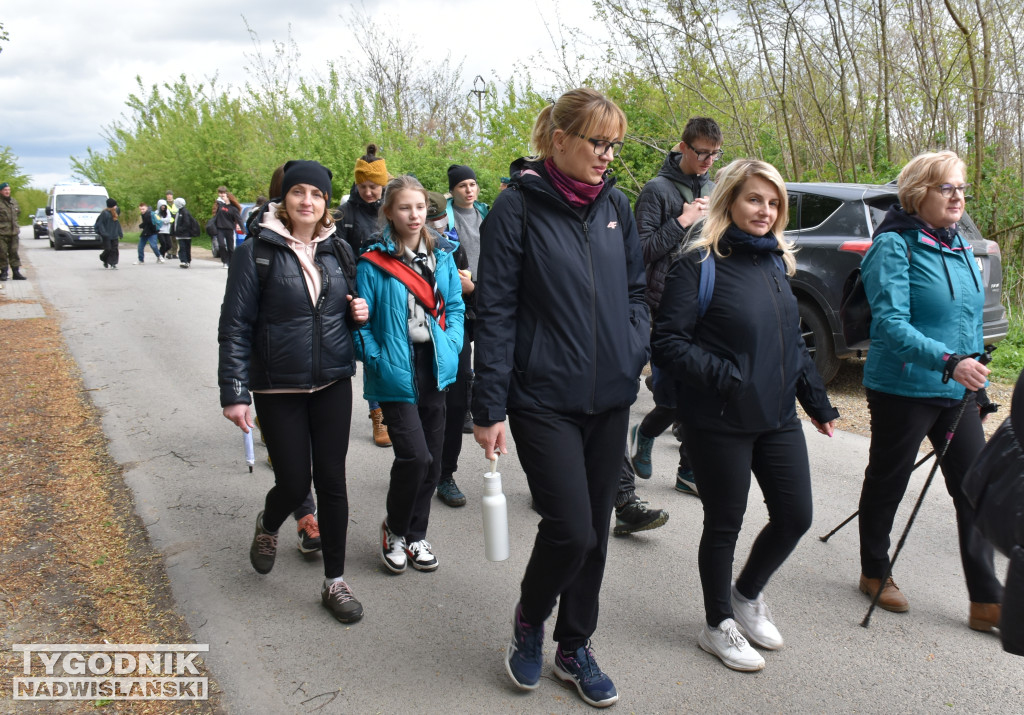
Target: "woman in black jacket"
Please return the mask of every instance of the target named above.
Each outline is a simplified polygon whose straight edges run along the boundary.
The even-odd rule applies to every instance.
[[[576,89],[541,111],[531,137],[537,156],[513,163],[511,188],[501,193],[482,227],[478,283],[473,410],[475,438],[489,457],[506,452],[504,420],[507,414],[537,512],[542,516],[513,620],[513,637],[506,654],[506,669],[518,688],[537,688],[542,664],[543,624],[559,600],[554,636],[558,643],[554,674],[575,684],[582,698],[591,705],[608,706],[617,700],[616,688],[594,661],[589,640],[596,626],[612,508],[618,484],[630,406],[636,399],[640,373],[649,356],[649,313],[644,300],[643,261],[629,202],[607,175],[608,166],[621,148],[627,118],[614,103],[591,89]]]
[[[248,433],[254,425],[248,404],[254,399],[275,473],[275,485],[266,495],[265,509],[259,513],[249,558],[256,571],[266,574],[273,568],[279,527],[309,494],[311,479],[317,490],[325,579],[320,598],[336,619],[346,623],[360,620],[363,609],[343,579],[348,515],[345,467],[350,423],[355,354],[350,330],[368,318],[366,303],[354,294],[343,264],[354,264],[354,258],[342,259],[349,247],[334,236],[334,223],[328,211],[331,173],[315,161],[291,161],[285,165],[281,203],[272,203],[264,214],[258,235],[238,247],[238,257],[231,264],[219,326],[219,383],[224,416]]]
[[[123,231],[119,223],[118,208],[116,200],[108,198],[106,202],[106,209],[100,214],[95,223],[95,228],[101,239],[103,249],[99,256],[104,265],[104,268],[117,269],[119,258],[119,241],[123,236]]]
[[[676,378],[679,410],[704,511],[704,526],[698,557],[707,622],[699,637],[699,645],[731,668],[745,671],[762,670],[765,661],[737,630],[737,621],[752,642],[770,650],[784,644],[764,601],[762,590],[810,526],[812,514],[810,475],[805,440],[794,404],[798,398],[819,432],[830,436],[838,412],[830,405],[823,384],[800,334],[797,304],[786,277],[795,270],[795,261],[782,233],[787,222],[787,193],[777,169],[763,162],[742,158],[721,169],[702,230],[670,269],[652,336],[655,364]],[[751,470],[759,482],[769,513],[769,522],[756,539],[749,557],[734,585],[730,586],[734,551],[748,497]],[[714,275],[710,302],[703,306],[699,297],[703,272]]]

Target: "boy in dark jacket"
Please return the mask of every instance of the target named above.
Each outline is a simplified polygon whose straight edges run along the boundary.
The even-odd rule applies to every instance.
[[[709,177],[710,167],[721,157],[722,132],[712,118],[694,117],[685,126],[680,143],[667,156],[657,176],[645,185],[637,201],[635,209],[638,231],[643,249],[647,280],[646,299],[653,315],[657,312],[673,255],[685,241],[691,228],[705,216],[714,184]],[[652,368],[652,379],[655,407],[639,425],[634,425],[630,431],[630,456],[635,473],[646,479],[652,475],[651,452],[654,439],[671,425],[676,402],[671,383],[658,368]],[[682,493],[697,495],[697,490],[688,461],[684,444],[680,444],[680,462],[677,470],[676,489]],[[635,482],[631,470],[625,470],[617,504],[617,514],[628,519],[630,514],[618,514],[638,501],[632,491]]]
[[[163,263],[164,259],[159,250],[157,241],[158,227],[154,222],[152,213],[146,202],[141,202],[139,206],[141,221],[139,225],[140,229],[140,237],[138,247],[138,259],[134,265],[140,265],[144,264],[144,249],[147,241],[156,257],[158,263]]]

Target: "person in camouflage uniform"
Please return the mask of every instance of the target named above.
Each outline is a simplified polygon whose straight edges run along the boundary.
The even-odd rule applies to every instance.
[[[25,280],[26,278],[20,271],[21,262],[18,254],[19,228],[19,217],[20,209],[16,200],[11,197],[11,189],[9,183],[4,182],[0,184],[0,281],[7,281],[9,265],[15,280]]]

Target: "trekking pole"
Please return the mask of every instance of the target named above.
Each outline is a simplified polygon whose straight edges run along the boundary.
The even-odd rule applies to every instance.
[[[829,539],[859,515],[859,508],[827,534],[819,537],[820,541],[827,543]],[[934,449],[914,464],[911,471],[914,471],[935,454]]]
[[[975,391],[965,389],[964,395],[960,403],[956,414],[946,434],[946,438],[941,450],[938,454],[910,516],[907,524],[889,562],[886,574],[881,580],[879,586],[874,595],[868,610],[860,625],[864,628],[868,627],[872,614],[888,581],[892,574],[894,565],[899,555],[922,504],[931,483],[950,445],[960,421],[963,415],[969,398]],[[991,359],[991,346],[986,346],[984,353],[976,358],[984,365]]]

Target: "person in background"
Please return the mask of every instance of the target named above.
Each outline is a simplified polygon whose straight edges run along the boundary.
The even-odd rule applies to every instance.
[[[139,203],[140,221],[140,235],[138,247],[138,259],[133,265],[143,265],[145,258],[144,249],[146,244],[148,243],[156,257],[158,263],[163,263],[164,260],[159,250],[157,241],[158,225],[158,219],[155,219],[154,213],[145,202]]]
[[[321,601],[338,622],[352,623],[363,617],[363,608],[344,579],[349,508],[345,466],[351,422],[352,377],[356,368],[352,331],[368,318],[366,302],[356,297],[346,266],[355,262],[347,245],[337,239],[330,211],[331,172],[315,161],[290,161],[285,165],[281,199],[264,212],[258,235],[242,244],[229,272],[219,326],[220,353],[218,374],[223,415],[246,433],[254,426],[249,406],[254,401],[265,431],[266,445],[274,465],[275,485],[267,492],[264,509],[258,514],[249,558],[257,573],[270,573],[276,558],[278,529],[315,486],[319,498],[324,572]]]
[[[556,605],[554,676],[575,685],[582,699],[592,706],[605,707],[618,700],[617,688],[596,662],[590,642],[598,621],[598,605],[607,554],[611,515],[625,451],[630,406],[637,398],[640,374],[649,357],[650,321],[644,298],[643,260],[629,201],[608,174],[608,167],[621,149],[627,126],[626,114],[610,100],[592,89],[573,89],[542,110],[534,125],[531,142],[536,156],[516,160],[511,167],[512,186],[499,195],[483,227],[476,290],[474,431],[487,459],[507,451],[504,420],[507,416],[540,522],[512,620],[512,638],[505,655],[505,669],[516,686],[529,691],[539,686],[543,660],[544,624]]]
[[[218,195],[214,208],[214,225],[217,233],[219,252],[223,267],[227,269],[234,251],[235,241],[235,232],[241,220],[241,205],[233,195],[229,193],[225,186],[220,186],[217,190]]]
[[[938,454],[952,435],[940,465],[955,511],[963,569],[970,600],[968,626],[986,632],[999,626],[1003,589],[994,571],[994,548],[975,527],[975,514],[961,487],[965,474],[985,445],[982,418],[989,410],[984,388],[989,369],[974,358],[984,350],[983,329],[984,283],[971,248],[958,229],[969,187],[965,182],[965,164],[954,152],[946,151],[916,155],[897,177],[899,204],[888,209],[861,264],[863,285],[871,308],[871,344],[863,375],[871,419],[871,443],[859,507],[861,573],[858,588],[871,598],[881,588],[878,607],[895,612],[907,611],[910,603],[891,578],[881,583],[889,569],[889,536],[895,515],[906,490],[922,440],[927,437]],[[962,410],[954,434],[953,424]]]
[[[378,147],[372,143],[367,146],[366,154],[357,159],[354,170],[354,182],[347,202],[341,205],[335,214],[339,237],[348,242],[357,257],[370,240],[380,229],[379,225],[383,191],[390,178],[384,158],[377,155]],[[379,403],[371,400],[368,405],[374,443],[381,448],[391,447],[391,443]]]
[[[508,186],[511,180],[510,177],[501,177],[499,187],[499,192],[504,191]]]
[[[472,280],[478,268],[480,249],[480,227],[488,211],[487,204],[478,201],[479,189],[475,173],[469,166],[451,165],[447,171],[451,196],[446,203],[447,224],[466,258],[464,279],[469,278],[468,291],[462,292],[466,305],[465,335],[456,383],[448,390],[445,433],[446,457],[437,491],[438,497],[449,507],[458,507],[466,504],[466,498],[454,480],[463,433],[472,433],[472,417],[469,411],[473,381],[471,361],[474,320],[474,286]]]
[[[102,250],[99,257],[105,269],[117,269],[119,258],[119,241],[123,236],[123,231],[120,224],[117,203],[113,198],[107,198],[106,207],[100,214],[95,223],[95,229],[101,240]]]
[[[788,283],[796,265],[792,247],[782,236],[788,217],[786,186],[778,170],[765,162],[742,158],[721,169],[699,234],[690,239],[668,271],[652,334],[653,364],[677,382],[677,415],[681,422],[704,512],[704,525],[697,556],[707,620],[697,639],[700,647],[736,671],[762,670],[766,662],[747,640],[767,649],[780,649],[784,643],[765,601],[763,589],[795,547],[813,520],[810,471],[803,429],[795,408],[798,399],[818,431],[830,437],[839,412],[832,406],[800,332],[797,302]],[[755,539],[749,557],[733,584],[732,579],[735,548],[749,496],[751,471],[758,479],[770,520]],[[711,300],[702,316],[698,298],[701,276],[713,260],[715,281]]]
[[[435,571],[439,563],[427,535],[432,497],[440,474],[445,418],[445,390],[455,379],[463,337],[462,284],[451,252],[456,248],[447,239],[426,226],[428,193],[413,176],[398,176],[388,183],[380,211],[386,223],[363,253],[358,264],[358,283],[371,317],[356,333],[356,353],[363,362],[364,397],[380,402],[394,452],[386,503],[386,515],[380,527],[380,556],[386,568],[394,574],[405,572],[407,564],[420,571]]]
[[[160,199],[157,204],[157,207],[154,218],[159,221],[158,234],[158,238],[160,250],[164,258],[173,257],[171,254],[171,244],[172,226],[173,218],[166,200]]]
[[[171,190],[165,191],[165,198],[172,221],[171,230],[169,234],[170,244],[170,249],[169,258],[179,259],[179,249],[177,233],[174,229],[174,223],[176,220],[178,210],[176,206],[175,199]]]
[[[717,123],[710,117],[693,117],[686,123],[680,143],[669,153],[657,175],[645,185],[637,200],[635,211],[640,239],[643,247],[647,281],[647,302],[656,317],[664,288],[665,279],[673,258],[686,239],[689,229],[706,216],[710,196],[715,184],[710,179],[710,168],[722,155],[722,133]],[[655,438],[672,425],[677,406],[672,377],[652,365],[652,382],[655,406],[630,432],[631,458],[637,475],[647,480],[652,474],[651,452]],[[698,495],[687,455],[685,442],[680,442],[675,489],[684,494]]]
[[[466,498],[454,483],[453,475],[458,469],[458,461],[463,447],[463,415],[467,408],[467,391],[458,389],[458,378],[456,383],[447,390],[444,440],[442,452],[440,481],[437,488],[437,494],[449,507],[465,506]],[[449,227],[449,219],[446,208],[447,204],[445,197],[437,192],[428,192],[428,205],[427,222],[429,226],[457,246],[454,256],[462,288],[463,299],[468,305],[476,286],[472,282],[465,247],[459,244],[456,230]],[[466,330],[462,349],[459,354],[458,376],[464,375],[470,373],[471,351],[468,329]]]
[[[18,250],[20,227],[19,223],[20,209],[17,201],[11,197],[11,190],[9,182],[2,182],[0,186],[0,281],[8,281],[8,267],[10,267],[14,280],[25,280],[26,278],[20,271],[21,264]]]
[[[180,197],[174,200],[175,219],[171,236],[177,247],[180,268],[189,269],[191,261],[191,240],[200,234],[200,227],[198,222],[186,207],[186,200]]]

